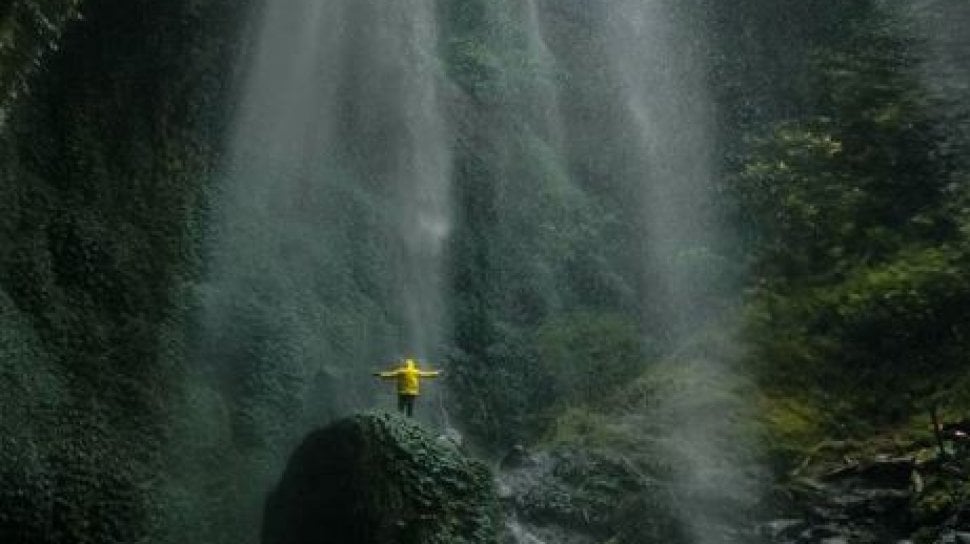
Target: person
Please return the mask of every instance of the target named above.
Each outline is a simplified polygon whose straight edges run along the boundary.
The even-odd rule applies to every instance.
[[[413,417],[414,402],[420,393],[420,378],[433,378],[440,375],[441,371],[425,370],[420,370],[413,358],[408,357],[403,360],[401,365],[388,371],[375,372],[374,375],[384,379],[394,379],[396,382],[398,398],[398,410],[409,417]]]

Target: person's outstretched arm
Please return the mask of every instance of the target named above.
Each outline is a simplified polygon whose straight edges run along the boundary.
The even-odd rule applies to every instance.
[[[419,374],[422,377],[430,377],[428,378],[438,377],[439,375],[442,371],[420,371]]]

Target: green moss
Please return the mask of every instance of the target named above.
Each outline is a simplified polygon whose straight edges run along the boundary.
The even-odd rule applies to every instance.
[[[539,364],[542,371],[550,377],[558,405],[567,406],[579,403],[589,405],[598,404],[611,397],[613,392],[639,374],[643,368],[639,333],[633,320],[620,314],[583,312],[556,318],[545,323],[538,329],[536,342],[539,353]]]
[[[565,410],[556,418],[543,439],[543,443],[554,445],[569,444],[596,449],[621,449],[625,445],[629,445],[629,436],[621,430],[615,427],[616,420],[608,415],[589,407],[573,407]]]
[[[114,543],[152,540],[163,511],[169,511],[163,442],[169,437],[169,401],[180,378],[182,353],[167,334],[188,309],[177,301],[182,282],[197,271],[197,220],[219,145],[225,77],[210,77],[229,66],[231,29],[239,3],[119,0],[86,3],[85,20],[75,22],[79,0],[13,0],[0,9],[0,109],[7,119],[0,129],[0,199],[6,204],[0,226],[0,432],[0,541],[29,543],[39,542]],[[199,532],[187,531],[173,541],[192,540]]]
[[[263,544],[282,542],[315,542],[324,536],[339,541],[350,540],[380,544],[496,544],[501,521],[490,472],[482,463],[466,458],[451,444],[438,440],[411,420],[385,413],[368,413],[341,420],[308,436],[291,459],[281,482],[268,502]]]
[[[820,406],[811,401],[788,396],[775,396],[761,395],[757,402],[757,413],[763,424],[763,445],[769,452],[770,457],[780,457],[779,461],[783,463],[800,460],[815,446],[827,436],[826,420]]]

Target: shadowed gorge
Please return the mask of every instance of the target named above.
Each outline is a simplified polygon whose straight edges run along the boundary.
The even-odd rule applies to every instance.
[[[0,541],[22,543],[296,543],[298,534],[340,542],[501,542],[505,544],[950,543],[970,535],[970,367],[966,364],[970,322],[970,86],[969,8],[963,0],[804,2],[793,0],[165,0],[8,0],[0,11]],[[421,385],[412,420],[394,416],[396,385],[373,376],[407,358],[442,375]],[[320,519],[339,530],[319,537]]]

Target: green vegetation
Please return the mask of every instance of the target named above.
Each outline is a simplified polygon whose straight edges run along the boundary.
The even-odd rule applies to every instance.
[[[266,544],[316,542],[323,540],[392,544],[495,544],[499,533],[499,512],[491,473],[484,464],[466,457],[452,444],[436,438],[412,420],[384,413],[368,413],[340,420],[307,436],[289,460],[282,478],[267,503],[267,516],[262,541]]]
[[[595,405],[604,401],[604,392],[615,390],[639,374],[643,367],[639,335],[635,323],[618,315],[592,314],[578,314],[559,319],[540,327],[537,340],[540,368],[552,381],[552,396],[562,402]]]
[[[577,377],[558,356],[567,345],[553,346],[560,327],[572,312],[584,312],[595,320],[634,321],[634,300],[623,300],[635,292],[635,270],[609,269],[633,227],[619,211],[610,208],[605,198],[616,198],[625,188],[614,186],[615,193],[595,194],[572,176],[565,149],[555,146],[543,109],[527,109],[548,100],[548,82],[567,76],[546,65],[529,46],[522,22],[526,16],[521,6],[474,1],[449,3],[445,11],[445,56],[463,106],[456,116],[467,121],[459,127],[455,183],[458,223],[450,251],[451,311],[455,321],[455,352],[452,357],[450,382],[460,395],[463,419],[487,446],[504,446],[526,439],[542,427],[540,415],[555,401],[556,390]]]
[[[177,304],[183,282],[198,272],[198,221],[203,211],[205,182],[216,161],[226,87],[210,62],[232,57],[234,34],[223,19],[211,17],[226,7],[118,0],[92,4],[83,22],[66,24],[77,15],[77,2],[13,1],[0,11],[0,108],[10,109],[0,131],[0,317],[0,540],[7,542],[143,542],[171,506],[159,497],[159,482],[168,440],[170,399],[181,376],[182,356],[177,324],[184,309]]]
[[[768,420],[785,435],[802,419],[786,408],[793,399],[800,399],[801,412],[809,414],[806,436],[818,433],[817,425],[836,435],[864,433],[884,425],[898,425],[938,404],[965,402],[967,303],[967,241],[963,226],[966,173],[955,166],[951,150],[957,143],[946,140],[926,91],[920,86],[912,44],[898,34],[892,21],[876,12],[854,22],[839,42],[813,51],[815,105],[809,115],[781,122],[767,134],[752,139],[742,170],[728,182],[745,222],[750,260],[750,294],[746,308],[746,339],[753,349],[750,359],[766,393],[780,399]]]
[[[591,513],[617,542],[641,542],[656,528],[634,516],[649,506],[665,513],[663,531],[677,532],[675,515],[658,507],[676,473],[665,438],[689,425],[739,466],[749,461],[737,436],[759,443],[761,459],[782,474],[835,440],[867,459],[883,451],[931,452],[930,410],[951,421],[970,411],[970,208],[968,146],[918,74],[920,44],[878,2],[860,0],[819,5],[792,0],[677,2],[678,17],[691,18],[711,41],[708,78],[717,109],[718,204],[725,206],[726,248],[684,247],[681,255],[715,283],[689,337],[677,335],[644,254],[643,150],[628,108],[617,105],[622,78],[608,70],[607,12],[596,3],[562,0],[542,28],[543,45],[529,42],[527,3],[509,0],[437,1],[444,112],[452,132],[454,224],[447,246],[448,381],[457,419],[483,451],[498,452],[515,443],[534,443],[569,457],[555,494],[535,500],[545,511],[571,519]],[[206,292],[203,244],[238,82],[254,31],[245,22],[252,5],[224,0],[106,0],[101,2],[14,0],[0,8],[0,451],[0,542],[251,542],[257,537],[265,490],[302,432],[354,404],[342,396],[400,328],[387,310],[393,252],[360,233],[385,229],[383,189],[368,186],[326,158],[308,165],[271,165],[251,175],[300,175],[300,168],[324,171],[329,183],[317,196],[342,232],[311,233],[326,261],[304,291],[277,279],[284,262],[260,262],[238,269],[256,288],[214,301],[229,326],[210,346],[197,327]],[[965,472],[953,478],[931,471],[912,509],[920,520],[934,524],[969,500]],[[370,162],[369,127],[352,127],[341,145],[354,162]],[[624,500],[616,516],[601,515],[620,494]]]

